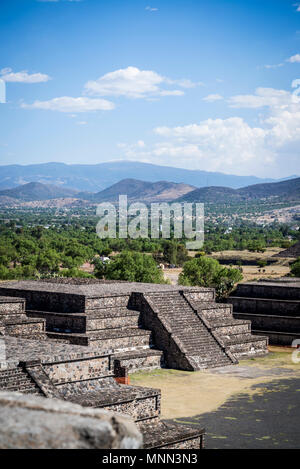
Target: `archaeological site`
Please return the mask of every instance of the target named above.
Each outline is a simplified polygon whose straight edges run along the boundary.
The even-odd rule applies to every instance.
[[[183,425],[171,424],[160,419],[161,390],[130,385],[128,375],[134,371],[166,368],[193,371],[236,364],[240,359],[266,355],[269,338],[264,335],[252,335],[250,318],[245,314],[231,312],[239,297],[232,297],[227,304],[215,303],[215,289],[94,280],[70,279],[53,279],[42,281],[17,281],[1,283],[0,291],[0,391],[15,391],[57,399],[85,407],[112,411],[130,416],[143,436],[143,448],[203,448],[205,429],[200,430]]]

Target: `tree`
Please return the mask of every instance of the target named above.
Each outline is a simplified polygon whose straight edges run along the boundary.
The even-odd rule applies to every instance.
[[[296,277],[300,277],[300,257],[292,264],[291,268],[291,272],[292,276]]]
[[[159,283],[164,283],[163,273],[158,267],[151,255],[143,254],[142,253],[125,251],[117,256],[110,262],[104,266],[106,279],[127,281],[134,282]]]
[[[59,271],[59,257],[57,253],[53,250],[49,249],[39,255],[37,259],[36,266],[38,270],[42,273],[55,273]]]
[[[179,284],[193,286],[214,287],[218,298],[222,298],[231,292],[235,284],[243,279],[243,276],[239,269],[231,268],[222,267],[216,259],[215,259],[202,256],[188,261],[184,264],[183,271],[179,277]]]
[[[188,258],[188,252],[183,244],[181,244],[175,241],[166,241],[163,248],[163,254],[164,260],[170,264],[180,265],[181,266]]]

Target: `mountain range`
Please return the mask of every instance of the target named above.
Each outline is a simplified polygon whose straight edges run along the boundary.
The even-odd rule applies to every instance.
[[[168,181],[175,183],[181,183],[191,185],[198,188],[210,186],[223,186],[236,189],[242,187],[254,184],[268,182],[276,182],[271,178],[263,179],[253,176],[241,176],[225,174],[220,172],[212,172],[197,170],[188,170],[184,169],[130,161],[116,161],[114,162],[102,163],[93,165],[54,163],[56,162],[41,164],[0,166],[0,190],[9,189],[31,182],[38,182],[49,185],[54,185],[81,191],[98,192],[107,188],[121,180],[130,178],[149,182]]]
[[[66,188],[53,185],[44,184],[37,182],[31,182],[14,188],[0,191],[0,196],[15,199],[21,200],[25,202],[30,201],[43,200],[47,200],[59,198],[75,197],[78,191]]]
[[[176,183],[165,181],[151,182],[132,179],[125,179],[104,190],[95,194],[78,193],[77,197],[94,202],[117,202],[120,195],[127,195],[128,201],[135,202],[133,201],[146,202],[158,202],[171,201],[185,195],[190,192],[197,189],[193,186],[181,183]]]
[[[295,201],[300,202],[300,178],[273,183],[256,184],[237,189],[219,186],[213,186],[202,188],[196,188],[190,185],[165,181],[152,182],[133,179],[124,179],[104,190],[96,193],[80,192],[62,187],[34,182],[23,185],[16,188],[0,191],[0,204],[8,206],[35,203],[31,206],[48,206],[41,202],[51,201],[51,206],[74,205],[96,204],[102,202],[117,202],[119,195],[127,195],[129,202],[170,202],[174,201],[185,202],[197,202],[223,204],[242,203],[248,201],[262,201],[266,200]]]
[[[258,184],[248,186],[238,189],[233,189],[226,187],[208,187],[196,189],[179,198],[178,201],[183,202],[221,203],[237,203],[245,201],[249,201],[270,199],[279,198],[288,201],[294,200],[300,201],[300,177],[279,182]]]

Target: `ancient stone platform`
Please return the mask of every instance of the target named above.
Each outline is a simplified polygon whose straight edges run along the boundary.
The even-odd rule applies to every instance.
[[[125,368],[129,373],[139,369],[151,369],[166,366],[190,371],[236,363],[238,358],[266,353],[267,342],[265,338],[260,338],[252,335],[249,321],[237,321],[233,318],[231,306],[215,303],[215,294],[214,289],[122,282],[113,282],[79,279],[54,279],[41,282],[31,281],[7,282],[0,285],[0,294],[12,298],[24,298],[26,303],[26,316],[28,320],[37,320],[46,322],[46,331],[38,338],[69,344],[97,347],[101,353],[109,353],[114,361],[115,373],[121,376]]]
[[[199,448],[203,446],[204,431],[179,425],[168,424],[160,420],[160,405],[161,395],[160,390],[156,389],[118,384],[114,378],[113,363],[112,356],[108,354],[100,354],[98,348],[84,347],[47,341],[39,341],[7,336],[3,336],[0,340],[0,391],[18,391],[25,394],[38,394],[45,397],[58,399],[87,407],[111,411],[131,416],[144,436],[144,445],[148,448],[164,447],[175,448]]]
[[[130,415],[144,435],[144,448],[198,448],[203,446],[205,431],[160,421],[161,390],[128,385],[128,373],[142,369],[149,370],[166,366],[191,371],[237,363],[239,357],[263,354],[267,352],[267,338],[251,336],[250,322],[233,318],[231,304],[215,304],[215,290],[210,288],[194,288],[160,285],[75,279],[56,279],[39,282],[35,281],[3,282],[0,287],[0,390],[17,391],[65,400],[86,407],[99,408]]]
[[[236,290],[227,302],[233,306],[234,318],[241,320],[247,320],[252,321],[253,334],[261,334],[268,337],[271,344],[280,345],[291,346],[294,340],[300,339],[300,278],[287,278],[275,279],[239,284]]]

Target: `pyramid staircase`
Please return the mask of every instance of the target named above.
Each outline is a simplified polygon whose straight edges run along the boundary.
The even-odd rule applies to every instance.
[[[31,377],[25,370],[20,367],[9,368],[11,369],[1,370],[0,368],[0,391],[15,391],[24,393],[28,394],[43,394],[39,387]]]
[[[236,362],[236,361],[217,338],[213,332],[208,329],[206,324],[193,308],[181,291],[166,291],[157,293],[149,293],[144,295],[144,303],[141,309],[144,311],[142,316],[145,326],[153,331],[155,342],[160,349],[164,350],[165,359],[168,367],[191,370],[190,371],[221,366],[225,366]]]
[[[251,329],[251,321],[242,319],[234,319],[231,304],[225,304],[199,301],[194,299],[191,294],[187,293],[185,295],[192,306],[205,323],[207,327],[219,340],[228,351],[234,356],[236,360],[257,356],[263,356],[268,353],[268,342],[267,337],[253,335]]]

